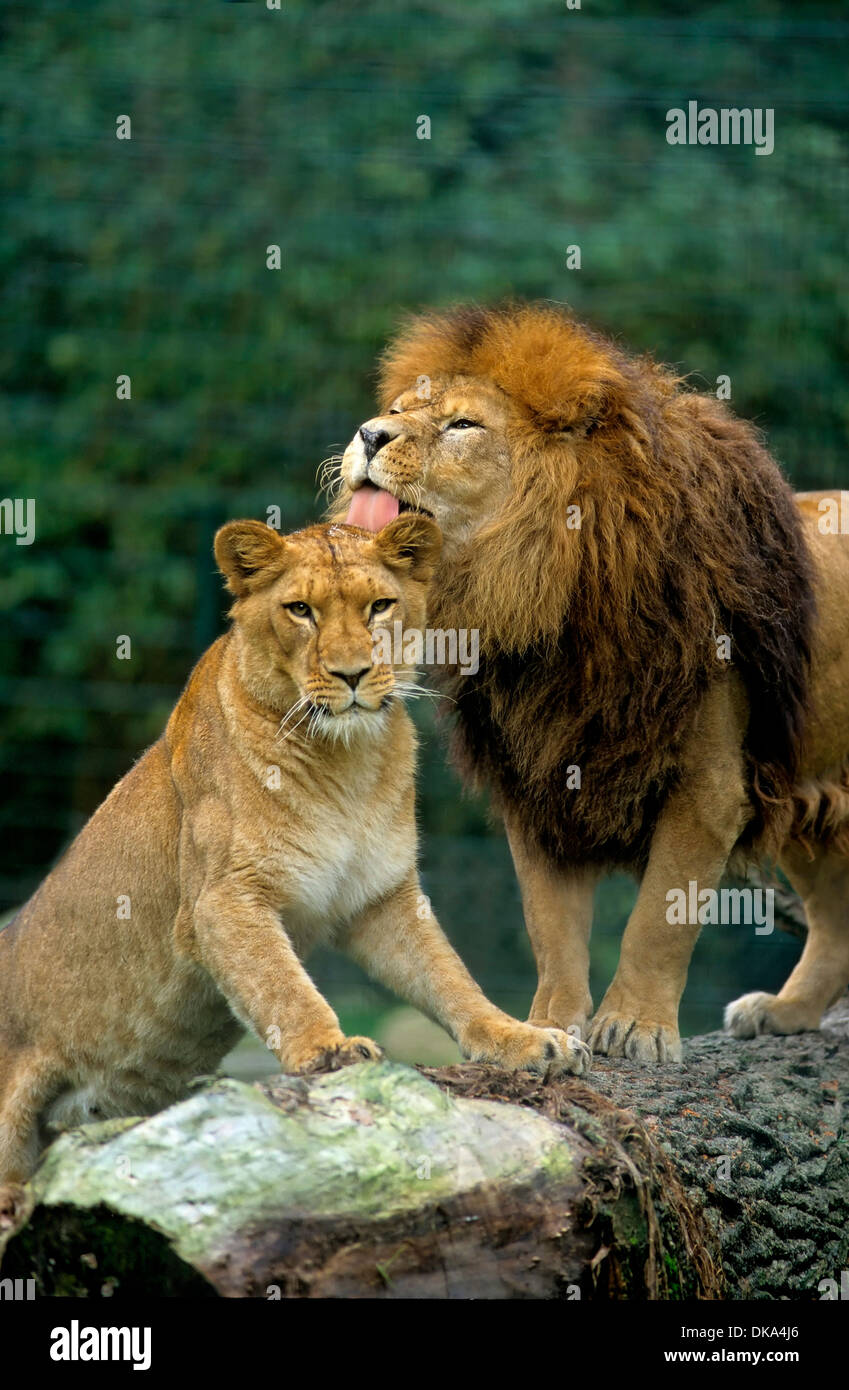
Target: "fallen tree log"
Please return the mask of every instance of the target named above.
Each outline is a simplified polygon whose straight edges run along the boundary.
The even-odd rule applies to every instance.
[[[821,1281],[837,1280],[849,1263],[849,1165],[844,1116],[849,1083],[849,1006],[834,1010],[822,1034],[739,1043],[716,1034],[689,1041],[684,1067],[645,1068],[599,1057],[588,1081],[549,1082],[472,1065],[419,1070],[391,1063],[363,1064],[328,1076],[280,1079],[250,1086],[228,1079],[207,1080],[186,1100],[153,1117],[87,1126],[62,1136],[50,1148],[32,1184],[33,1210],[25,1227],[7,1238],[0,1278],[35,1279],[40,1294],[102,1296],[602,1298],[821,1298]]]

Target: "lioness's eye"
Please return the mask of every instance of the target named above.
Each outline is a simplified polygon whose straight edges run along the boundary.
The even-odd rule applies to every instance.
[[[311,609],[309,605],[302,601],[295,601],[283,605],[294,617],[311,617]]]
[[[394,603],[394,599],[384,598],[373,601],[371,608],[371,614],[372,616],[386,612]]]
[[[445,426],[446,430],[458,429],[483,428],[480,423],[466,418],[461,418],[451,422]]]

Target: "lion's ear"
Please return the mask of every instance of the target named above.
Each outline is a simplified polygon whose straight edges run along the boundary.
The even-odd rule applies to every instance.
[[[382,528],[375,536],[375,546],[382,560],[389,568],[401,570],[416,581],[425,582],[429,580],[441,552],[443,540],[441,531],[436,522],[430,518],[414,512],[405,512]]]
[[[268,582],[280,573],[288,542],[265,523],[253,520],[229,522],[217,531],[214,543],[215,558],[231,592],[239,597],[263,582]]]

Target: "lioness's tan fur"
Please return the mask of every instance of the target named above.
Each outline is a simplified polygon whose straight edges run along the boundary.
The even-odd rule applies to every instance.
[[[149,1113],[183,1095],[191,1076],[213,1070],[247,1025],[289,1071],[307,1071],[380,1056],[371,1039],[346,1036],[302,964],[318,942],[334,942],[393,990],[443,1024],[470,1058],[543,1071],[583,1071],[587,1049],[564,1033],[518,1023],[487,1002],[442,933],[417,880],[414,805],[415,732],[400,698],[412,671],[373,662],[374,602],[384,603],[389,621],[424,628],[426,586],[441,543],[437,526],[423,518],[403,517],[376,537],[347,527],[315,527],[283,539],[258,522],[230,523],[216,537],[216,555],[235,597],[232,627],[198,663],[161,737],[113,790],[36,893],[0,937],[0,1176],[8,1214],[50,1128],[111,1116]]]

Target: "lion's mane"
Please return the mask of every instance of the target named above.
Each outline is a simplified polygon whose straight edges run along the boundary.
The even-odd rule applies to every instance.
[[[460,761],[475,780],[489,782],[503,808],[514,810],[532,836],[558,863],[644,864],[657,813],[680,772],[680,744],[708,684],[727,675],[715,639],[730,637],[732,663],[745,684],[751,711],[746,742],[753,813],[747,839],[769,846],[782,840],[792,819],[792,789],[798,773],[808,695],[814,604],[812,567],[791,490],[751,425],[738,419],[716,398],[689,391],[679,377],[649,359],[631,357],[554,305],[519,304],[489,308],[462,308],[413,318],[384,354],[379,377],[382,409],[423,376],[486,378],[512,397],[521,417],[511,437],[512,491],[506,506],[436,573],[430,620],[434,626],[481,629],[481,665],[476,676],[447,675],[446,686],[457,701]],[[572,767],[581,768],[581,790],[569,790]],[[581,529],[575,529],[570,504],[580,507]]]

